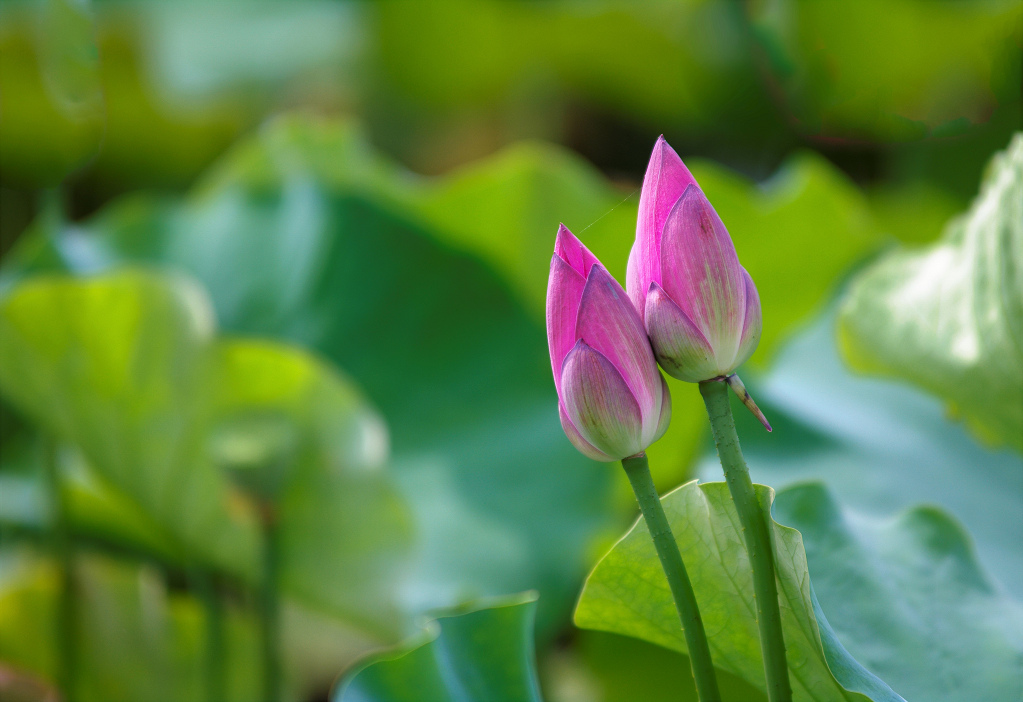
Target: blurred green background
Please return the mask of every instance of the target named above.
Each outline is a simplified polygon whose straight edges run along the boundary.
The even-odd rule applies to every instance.
[[[990,167],[1023,122],[1023,6],[1016,0],[682,0],[677,2],[464,0],[423,2],[2,0],[0,9],[0,700],[261,700],[262,569],[272,522],[281,611],[282,687],[288,700],[323,700],[339,674],[367,653],[416,634],[422,614],[486,597],[537,589],[536,642],[543,695],[553,702],[675,699],[685,682],[678,654],[633,639],[574,628],[571,613],[587,573],[636,515],[621,471],[577,456],[561,432],[545,343],[543,306],[554,233],[563,220],[623,282],[645,163],[661,132],[685,160],[721,215],[762,296],[765,333],[742,376],[777,428],[769,437],[738,417],[754,480],[780,488],[817,479],[863,524],[925,501],[949,513],[996,592],[1015,608],[1023,594],[1023,558],[1012,538],[1023,531],[1023,225],[1019,207],[1023,142]],[[673,426],[649,454],[659,489],[718,474],[697,387],[673,381]],[[822,609],[852,655],[870,659],[884,626],[861,636],[826,551],[807,549]],[[966,292],[914,286],[916,298],[887,294],[918,271],[911,258],[945,246],[963,246],[949,277]],[[928,698],[928,660],[906,650],[868,665],[907,698]],[[953,326],[977,319],[981,350],[963,360]],[[996,214],[976,208],[970,224],[946,224],[971,206],[986,176]],[[734,700],[756,694],[735,680]]]

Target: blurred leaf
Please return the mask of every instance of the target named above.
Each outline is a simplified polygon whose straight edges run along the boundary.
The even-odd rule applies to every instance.
[[[381,409],[393,431],[395,475],[414,510],[423,536],[416,569],[401,586],[408,607],[414,611],[454,604],[469,598],[537,587],[541,592],[540,629],[547,632],[571,603],[588,562],[588,546],[613,523],[612,470],[581,457],[565,439],[559,423],[542,325],[525,313],[492,271],[467,255],[454,252],[398,202],[409,182],[391,165],[379,163],[347,126],[293,118],[276,121],[239,147],[181,204],[129,197],[82,226],[55,231],[40,229],[5,266],[4,285],[33,270],[62,267],[81,273],[104,269],[129,260],[183,268],[199,278],[210,292],[218,318],[230,332],[281,337],[316,349],[353,375]]]
[[[69,531],[82,543],[107,551],[159,562],[177,569],[189,566],[187,555],[176,540],[132,499],[99,478],[75,450],[58,451],[57,467],[61,477],[61,499],[65,507]],[[0,540],[5,536],[37,542],[48,539],[53,516],[51,498],[42,464],[43,450],[37,435],[24,442],[11,442],[4,444],[0,453]]]
[[[37,0],[33,2],[9,2],[0,7],[0,89],[4,95],[3,118],[0,122],[0,154],[5,179],[34,187],[54,186],[96,154],[102,137],[104,112],[94,25],[91,10],[86,0]]]
[[[959,523],[937,507],[916,507],[893,518],[878,519],[841,508],[823,484],[810,483],[779,491],[774,508],[777,519],[801,531],[816,594],[832,627],[845,648],[909,700],[997,702],[1014,698],[1020,689],[1020,662],[1023,658],[1023,606],[992,582],[977,562],[971,538]]]
[[[281,538],[284,544],[283,587],[288,595],[342,617],[385,639],[395,636],[401,627],[395,580],[408,538],[406,512],[384,476],[375,469],[386,456],[386,435],[381,423],[344,380],[302,352],[265,342],[215,340],[212,312],[200,288],[178,278],[131,271],[82,281],[62,276],[39,277],[14,288],[0,304],[0,388],[16,405],[54,435],[79,447],[90,465],[150,517],[183,553],[252,581],[258,569],[259,546],[252,506],[226,484],[215,462],[214,442],[230,430],[237,451],[259,454],[265,435],[241,431],[255,419],[271,416],[292,424],[300,439],[289,461],[288,479],[279,503]]]
[[[516,88],[555,79],[565,84],[560,93],[577,93],[618,113],[624,113],[649,124],[665,124],[712,131],[715,117],[730,118],[726,105],[737,97],[759,106],[760,120],[741,119],[751,132],[764,129],[769,103],[755,79],[739,13],[727,2],[697,1],[635,4],[608,1],[591,5],[448,1],[376,5],[379,60],[387,78],[405,94],[431,107],[475,105],[499,102]]]
[[[906,244],[921,244],[937,239],[946,222],[963,208],[963,203],[946,191],[920,181],[903,184],[885,183],[869,190],[870,205],[880,230]]]
[[[764,678],[755,613],[752,577],[731,497],[725,483],[698,483],[692,480],[661,498],[699,602],[715,666],[764,691]],[[770,520],[770,506],[775,494],[769,487],[757,486],[774,545],[782,620],[794,700],[902,700],[881,681],[851,658],[824,623],[819,627],[800,533]],[[645,522],[641,518],[597,565],[586,582],[574,616],[577,626],[633,636],[683,653],[687,650],[669,589]]]
[[[167,98],[152,76],[147,51],[146,16],[138,11],[149,3],[108,4],[101,15],[102,33],[99,46],[103,57],[101,68],[107,112],[107,130],[102,147],[91,170],[94,175],[93,185],[107,192],[149,186],[182,188],[191,182],[201,170],[226,149],[254,119],[235,95],[222,95],[205,99],[173,101]]]
[[[196,287],[133,275],[106,281],[79,282],[61,278],[29,282],[4,299],[0,312],[0,387],[12,403],[56,435],[80,447],[93,465],[135,497],[162,522],[211,560],[227,564],[235,573],[255,566],[258,545],[240,520],[232,519],[224,509],[227,488],[212,466],[183,458],[182,454],[202,455],[203,413],[199,390],[210,378],[207,350],[213,335],[212,318]]]
[[[976,542],[981,562],[1018,598],[1023,598],[1023,556],[1016,535],[1023,530],[1023,476],[1018,455],[1007,449],[989,450],[978,444],[961,424],[946,417],[940,401],[909,385],[855,375],[840,360],[835,338],[835,306],[786,346],[767,375],[747,378],[747,386],[775,427],[769,435],[736,400],[733,409],[745,456],[755,480],[781,488],[810,480],[823,480],[847,507],[879,519],[922,501],[942,506],[964,524]],[[697,471],[702,480],[722,480],[721,467],[711,446]]]
[[[691,170],[726,225],[735,244],[740,260],[755,281],[763,307],[764,332],[751,362],[760,369],[768,364],[784,339],[827,303],[839,277],[853,264],[875,250],[880,242],[879,231],[863,193],[846,176],[822,157],[812,152],[802,152],[791,157],[771,179],[760,185],[717,166],[698,161],[690,164]]]
[[[444,613],[428,623],[423,632],[397,650],[376,655],[348,673],[339,683],[331,697],[337,702],[417,702],[424,700],[435,702],[455,702],[461,700],[514,700],[524,702],[540,702],[540,692],[536,677],[533,626],[536,594],[526,593]]]
[[[840,336],[843,348],[852,365],[866,371],[905,378],[946,399],[979,435],[995,443],[1007,443],[1023,451],[1023,134],[1018,134],[1005,152],[995,157],[978,197],[968,213],[950,223],[941,241],[928,249],[894,251],[859,275],[851,285],[840,316]]]
[[[298,78],[320,77],[314,87],[345,91],[354,77],[347,75],[352,63],[364,52],[365,30],[363,18],[366,9],[355,3],[324,2],[320,0],[293,0],[289,2],[226,3],[204,1],[170,5],[135,3],[130,12],[144,21],[146,42],[143,48],[156,87],[175,102],[187,104],[197,99],[244,93],[251,100],[257,98],[259,89],[265,90]],[[328,71],[329,82],[315,73]]]
[[[761,0],[751,5],[753,26],[795,125],[805,133],[829,137],[894,141],[962,133],[987,120],[997,105],[1019,104],[1021,20],[1020,4],[1011,0],[975,0],[967,2],[935,3],[924,0],[863,0],[820,3],[795,0]]]
[[[79,661],[74,699],[84,702],[196,702],[206,699],[204,685],[204,616],[197,599],[169,591],[156,570],[91,556],[78,558],[75,570],[79,618],[76,649]],[[7,550],[0,561],[0,658],[43,679],[53,679],[56,662],[55,638],[59,579],[53,564],[44,560],[19,557]],[[229,606],[226,615],[225,661],[228,702],[255,701],[259,696],[258,655],[256,624],[253,617]]]

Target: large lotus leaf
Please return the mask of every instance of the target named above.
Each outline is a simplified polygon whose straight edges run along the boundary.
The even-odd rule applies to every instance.
[[[976,541],[981,563],[1017,597],[1023,597],[1023,556],[1015,536],[1023,530],[1023,477],[1019,456],[1009,449],[989,450],[977,443],[962,424],[948,419],[939,400],[909,385],[852,374],[839,357],[835,339],[835,317],[833,308],[784,348],[770,372],[762,377],[749,376],[747,385],[776,428],[768,435],[739,402],[732,404],[745,455],[754,479],[780,489],[797,482],[822,479],[835,492],[846,507],[880,518],[923,501],[940,505],[964,524]],[[697,473],[705,480],[720,480],[723,474],[712,447],[701,463]]]
[[[536,606],[535,592],[465,606],[457,610],[443,613],[427,623],[422,632],[396,650],[375,655],[347,673],[331,696],[335,702],[457,702],[463,700],[514,700],[518,702],[541,702],[535,667],[533,624]]]
[[[715,666],[764,692],[765,688],[750,567],[733,502],[725,483],[699,483],[691,481],[660,498],[691,578],[706,629]],[[874,702],[902,700],[881,681],[852,659],[817,615],[800,533],[778,524],[769,517],[774,494],[770,487],[756,486],[770,528],[776,562],[779,597],[794,700],[870,700]],[[574,615],[577,626],[633,636],[685,653],[687,649],[669,589],[645,522],[641,518],[598,564],[588,578]]]
[[[821,136],[905,141],[930,134],[957,133],[988,120],[994,106],[1019,103],[1021,7],[1011,0],[935,3],[924,0],[862,0],[824,3],[793,0],[764,0],[749,5],[754,31],[766,53],[773,80],[798,130]]]
[[[1017,134],[1007,150],[993,159],[978,197],[968,213],[950,223],[940,242],[921,250],[897,250],[858,275],[849,288],[840,317],[840,336],[848,359],[858,369],[907,379],[947,400],[982,437],[1023,450],[1023,134]]]
[[[203,455],[203,429],[210,416],[200,399],[212,373],[208,351],[213,339],[212,319],[197,287],[134,275],[111,280],[80,283],[64,276],[30,282],[7,295],[0,308],[0,388],[15,406],[61,439],[80,447],[92,464],[148,508],[157,519],[175,529],[204,556],[240,573],[256,562],[257,545],[253,531],[225,511],[226,487],[217,470],[179,457]]]
[[[130,271],[80,281],[66,276],[38,276],[11,290],[0,306],[0,388],[15,405],[52,434],[80,449],[88,465],[146,516],[183,554],[252,581],[257,573],[260,545],[251,504],[226,482],[217,462],[264,461],[268,442],[285,426],[295,435],[290,455],[277,457],[287,465],[279,499],[284,591],[300,601],[341,617],[385,639],[395,636],[401,625],[396,581],[408,539],[406,510],[378,466],[386,454],[386,433],[381,423],[346,381],[305,353],[269,342],[216,339],[210,305],[198,287],[180,278]]]
[[[0,131],[0,157],[6,179],[37,187],[53,186],[84,164],[98,150],[103,131],[103,103],[99,72],[99,59],[91,10],[86,0],[36,0],[32,2],[8,2],[0,6],[0,90],[5,96]]]
[[[467,598],[535,587],[541,590],[540,627],[568,607],[584,571],[591,539],[612,524],[613,470],[581,457],[564,438],[558,419],[542,323],[526,314],[490,269],[438,242],[429,228],[399,214],[400,181],[384,192],[394,168],[377,163],[344,125],[293,119],[274,122],[227,157],[183,204],[132,197],[109,208],[83,226],[37,233],[7,265],[5,286],[26,272],[53,267],[88,272],[135,260],[189,270],[210,291],[218,319],[229,332],[281,337],[314,348],[351,373],[383,412],[394,435],[394,468],[425,534],[418,573],[410,573],[402,589],[413,608],[445,606]],[[435,555],[448,559],[451,569],[437,569]],[[495,550],[491,537],[504,545]]]
[[[998,702],[1015,698],[1019,694],[1023,656],[1023,606],[990,579],[978,563],[970,536],[946,512],[934,507],[916,507],[891,518],[877,518],[841,508],[821,483],[798,485],[778,493],[774,508],[776,519],[801,531],[816,594],[838,638],[850,653],[909,700]]]

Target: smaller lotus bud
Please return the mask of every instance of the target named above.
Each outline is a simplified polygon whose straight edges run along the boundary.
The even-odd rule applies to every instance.
[[[658,369],[640,317],[622,287],[576,237],[562,225],[557,235],[547,294],[547,327],[552,369],[559,400],[560,417],[566,434],[575,447],[589,457],[602,461],[614,461],[641,453],[664,433],[670,420],[670,396],[665,382]]]

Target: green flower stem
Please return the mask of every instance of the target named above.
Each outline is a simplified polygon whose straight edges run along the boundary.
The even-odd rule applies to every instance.
[[[263,701],[268,702],[279,702],[281,693],[280,632],[279,567],[280,554],[279,533],[275,510],[272,505],[264,502],[261,506],[261,517],[264,538],[263,567],[259,611],[262,634],[263,684]]]
[[[700,390],[705,402],[724,475],[737,510],[752,571],[758,623],[769,702],[790,702],[792,698],[779,608],[773,551],[762,506],[757,497],[739,443],[731,411],[726,383],[719,380],[700,382]]]
[[[671,530],[649,471],[648,458],[642,453],[622,460],[622,464],[629,479],[650,533],[669,584],[689,651],[692,670],[700,702],[721,702],[708,642],[694,592],[674,536]]]
[[[59,572],[59,585],[55,634],[57,641],[57,660],[56,681],[64,699],[74,700],[77,695],[78,663],[77,646],[77,633],[79,619],[74,547],[69,528],[57,459],[57,449],[55,440],[47,437],[43,439],[43,463],[50,498],[53,552]]]

